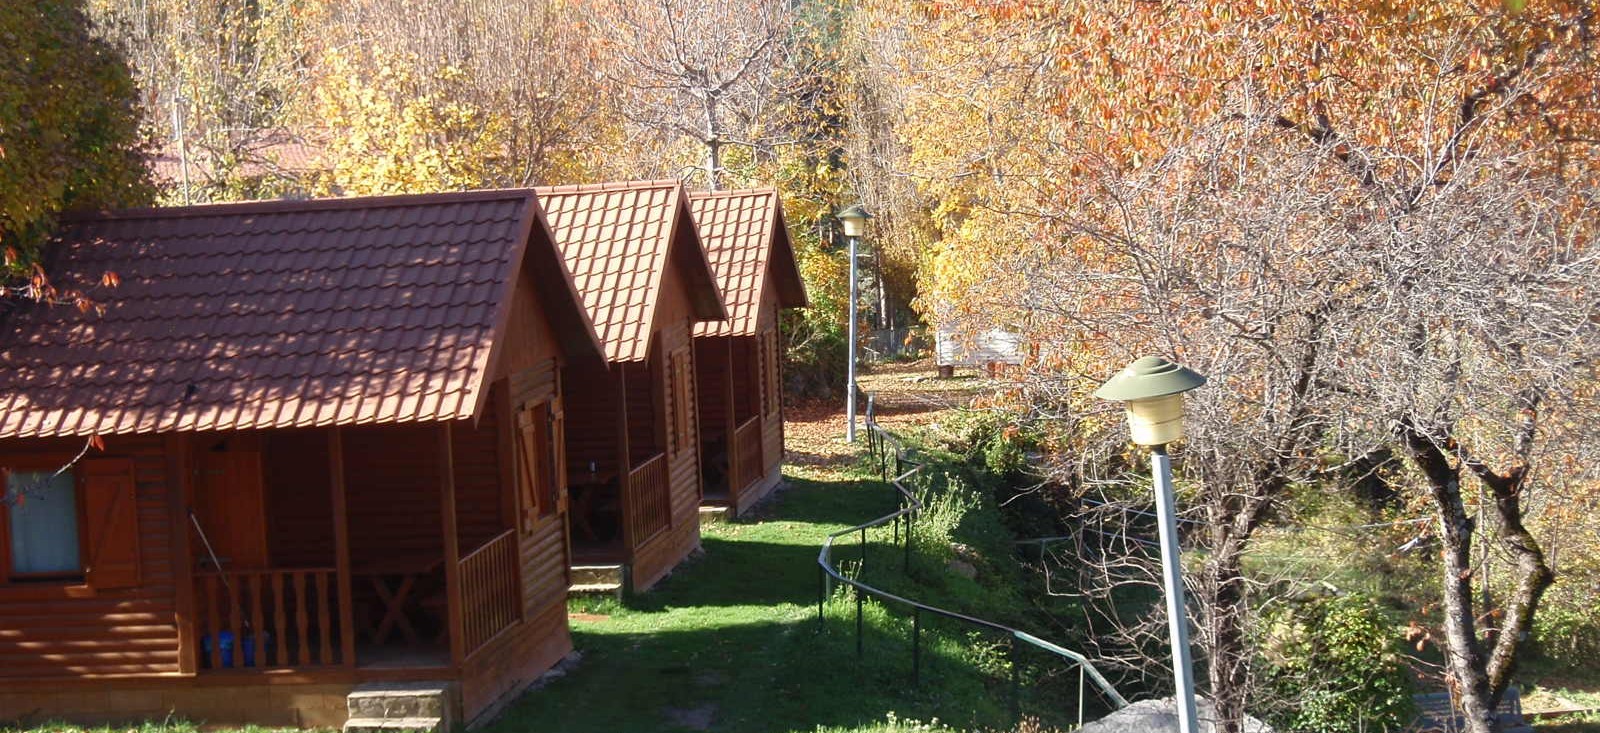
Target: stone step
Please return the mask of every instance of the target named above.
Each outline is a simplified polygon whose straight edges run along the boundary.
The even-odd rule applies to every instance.
[[[361,718],[352,717],[344,724],[343,733],[412,733],[449,733],[442,717]]]
[[[702,527],[712,524],[728,522],[733,518],[729,507],[725,506],[709,506],[703,505],[699,507],[699,520]]]
[[[569,589],[569,594],[580,595],[609,595],[620,601],[624,594],[623,585],[619,583],[590,583],[573,585]]]
[[[397,682],[393,683],[369,683],[358,686],[347,695],[347,709],[350,719],[365,718],[386,719],[447,717],[450,689],[446,684],[434,682]]]
[[[624,583],[626,571],[624,565],[575,565],[571,567],[570,572],[571,583],[574,589],[580,586],[607,584],[614,584],[619,586]]]

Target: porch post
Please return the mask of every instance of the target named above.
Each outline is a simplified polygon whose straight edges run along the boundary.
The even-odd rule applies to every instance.
[[[735,439],[739,421],[737,415],[735,386],[737,379],[734,371],[735,359],[734,344],[736,337],[730,336],[725,338],[726,346],[724,352],[725,362],[723,372],[724,376],[725,406],[724,416],[725,428],[725,448],[728,454],[726,482],[730,507],[730,516],[737,516],[739,509],[739,490],[743,487],[735,486],[735,479],[741,474],[739,470],[739,449]]]
[[[627,367],[625,363],[619,363],[615,369],[617,389],[617,420],[619,455],[617,472],[621,527],[624,548],[625,562],[631,563],[633,559],[634,542],[631,519],[633,508],[630,501],[628,480],[631,469],[631,452],[629,430],[627,377]]]
[[[459,554],[451,423],[441,421],[439,433],[440,445],[440,485],[441,515],[443,526],[443,546],[447,601],[447,623],[452,667],[459,667],[464,660],[462,617],[462,590],[459,575]]]
[[[356,632],[353,619],[353,601],[346,488],[342,448],[342,431],[338,426],[329,429],[328,444],[331,497],[334,528],[336,575],[339,598],[339,613],[341,660],[344,667],[352,669],[356,666]]]
[[[172,508],[173,532],[171,545],[176,589],[176,623],[178,627],[178,662],[180,674],[195,674],[198,669],[198,638],[196,628],[193,571],[195,562],[190,548],[191,526],[188,514],[191,498],[193,478],[187,439],[181,434],[168,434],[164,440],[169,472],[169,498]]]

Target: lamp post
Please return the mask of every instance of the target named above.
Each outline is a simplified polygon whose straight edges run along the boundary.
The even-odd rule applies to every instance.
[[[1189,646],[1170,463],[1166,445],[1183,437],[1183,394],[1206,383],[1206,377],[1161,357],[1143,357],[1133,362],[1095,391],[1097,398],[1124,402],[1133,443],[1150,448],[1157,501],[1156,505],[1172,659],[1174,668],[1179,726],[1180,733],[1198,733],[1197,712]]]
[[[858,271],[857,256],[859,239],[863,235],[866,221],[872,217],[861,205],[856,204],[838,212],[836,216],[841,223],[848,241],[849,253],[848,345],[847,388],[847,421],[846,440],[851,443],[855,442],[856,424],[856,380],[857,346],[858,284]]]

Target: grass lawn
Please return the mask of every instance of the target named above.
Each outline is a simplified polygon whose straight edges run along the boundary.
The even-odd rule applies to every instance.
[[[865,657],[855,657],[854,603],[841,597],[828,603],[828,630],[818,633],[816,552],[826,534],[889,511],[887,487],[866,477],[865,471],[835,457],[796,469],[786,477],[790,486],[751,520],[706,527],[703,539],[705,556],[684,567],[651,592],[620,604],[611,600],[574,600],[573,636],[584,658],[574,672],[521,699],[488,731],[747,731],[754,732],[883,730],[892,713],[901,720],[938,718],[960,724],[1004,725],[1008,707],[989,693],[994,680],[963,662],[963,647],[955,634],[924,642],[924,682],[919,690],[910,690],[910,653],[900,619],[869,607]],[[870,551],[893,558],[888,536],[873,537]]]

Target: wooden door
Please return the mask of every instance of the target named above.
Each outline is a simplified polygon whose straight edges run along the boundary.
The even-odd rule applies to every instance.
[[[201,566],[210,567],[212,552],[226,570],[265,568],[269,567],[261,454],[255,451],[225,451],[201,451],[196,462],[197,475],[193,508],[205,540],[193,542],[196,560]]]

